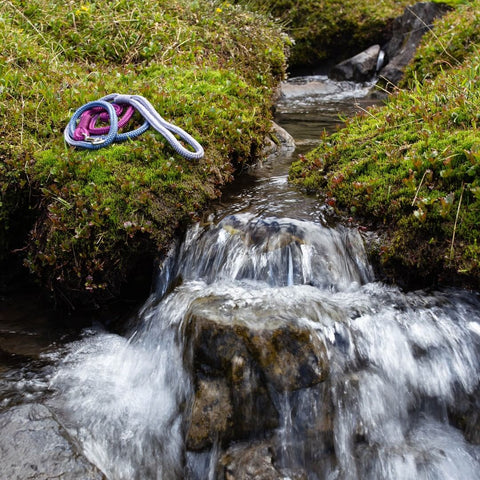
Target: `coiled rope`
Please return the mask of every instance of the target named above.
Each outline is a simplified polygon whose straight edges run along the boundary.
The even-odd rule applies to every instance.
[[[64,131],[64,138],[68,144],[76,147],[94,150],[106,147],[115,142],[120,142],[137,137],[143,133],[151,126],[165,137],[175,151],[187,159],[194,160],[202,158],[204,154],[202,146],[191,136],[181,128],[168,122],[161,116],[147,99],[139,95],[124,95],[115,93],[85,104],[76,111],[70,120]],[[119,133],[118,130],[128,123],[135,110],[138,111],[145,120],[143,124],[135,130]],[[96,122],[99,120],[110,123],[108,127],[96,127]],[[193,152],[182,145],[175,135],[192,147]]]

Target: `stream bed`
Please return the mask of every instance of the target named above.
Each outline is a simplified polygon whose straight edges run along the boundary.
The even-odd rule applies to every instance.
[[[291,160],[314,146],[322,130],[332,131],[341,123],[337,114],[348,115],[374,101],[368,95],[369,85],[339,83],[317,76],[292,79],[285,84],[277,106],[276,119],[296,140],[297,148],[267,159],[246,174],[228,191],[204,221],[191,227],[160,266],[151,296],[127,325],[125,335],[109,332],[102,324],[80,331],[49,331],[48,322],[36,309],[14,306],[1,316],[0,399],[0,478],[144,480],[245,480],[249,479],[280,480],[475,480],[480,478],[480,300],[477,293],[454,289],[406,292],[377,280],[367,259],[361,232],[331,223],[327,206],[289,186],[287,176]]]

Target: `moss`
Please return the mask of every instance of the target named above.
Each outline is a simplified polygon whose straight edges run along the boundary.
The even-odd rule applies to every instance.
[[[282,22],[294,41],[289,62],[292,69],[317,66],[321,63],[333,59],[337,61],[342,58],[346,58],[376,43],[385,43],[387,39],[392,20],[401,14],[406,6],[412,3],[408,0],[384,0],[373,2],[353,0],[304,0],[300,2],[296,0],[240,0],[239,4],[244,3],[262,10],[267,11]]]
[[[121,284],[143,256],[152,258],[165,250],[177,231],[194,218],[231,178],[234,172],[256,156],[270,127],[272,90],[284,74],[286,45],[279,28],[261,15],[248,12],[244,8],[214,1],[202,2],[178,0],[166,2],[147,0],[140,5],[132,1],[79,3],[71,1],[60,3],[48,0],[30,0],[26,2],[3,2],[0,8],[0,121],[5,127],[0,144],[0,261],[6,263],[14,251],[44,285],[72,304],[102,302],[118,294]],[[151,129],[134,141],[95,151],[76,150],[64,145],[63,130],[73,112],[84,103],[112,92],[133,93],[147,97],[164,118],[182,127],[202,143],[206,153],[201,161],[191,162],[179,157],[159,134]]]
[[[344,128],[329,137],[324,137],[320,146],[292,165],[290,176],[292,181],[311,191],[323,195],[341,211],[356,215],[372,225],[379,226],[388,231],[389,239],[380,252],[384,267],[396,271],[401,267],[416,271],[419,276],[445,279],[448,274],[478,287],[479,272],[477,239],[479,235],[480,193],[479,172],[480,142],[478,105],[480,101],[480,66],[476,52],[479,46],[476,35],[471,37],[463,31],[462,45],[471,42],[470,53],[462,52],[461,58],[447,69],[439,70],[434,62],[422,60],[423,53],[433,51],[432,41],[446,49],[452,25],[464,24],[467,32],[472,32],[471,24],[477,22],[474,13],[480,5],[476,1],[459,7],[442,20],[417,55],[406,86],[390,97],[385,106],[370,109],[367,113],[348,120]],[[423,65],[421,81],[412,73],[419,62]],[[457,50],[454,41],[444,55],[453,56]]]

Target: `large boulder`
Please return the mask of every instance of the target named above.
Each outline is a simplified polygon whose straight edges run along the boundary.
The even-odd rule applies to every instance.
[[[385,66],[380,70],[379,75],[386,83],[397,85],[403,76],[406,65],[413,59],[417,48],[424,34],[432,28],[433,21],[446,13],[447,8],[444,4],[429,2],[422,2],[406,8],[402,16],[396,18],[393,24],[392,37],[382,49],[385,53]]]
[[[195,392],[189,431],[187,437],[187,445],[190,450],[199,450],[208,448],[217,440],[224,442],[254,437],[279,426],[279,416],[273,396],[277,392],[288,392],[313,386],[327,378],[327,360],[324,344],[306,327],[293,319],[283,318],[281,312],[262,311],[251,306],[242,306],[221,296],[198,299],[192,306],[186,324],[186,349],[187,361],[191,364],[194,378]]]
[[[0,414],[0,462],[1,478],[11,480],[54,480],[105,480],[103,474],[80,454],[69,440],[67,434],[55,419],[51,412],[44,406],[39,404],[28,404],[14,407]]]

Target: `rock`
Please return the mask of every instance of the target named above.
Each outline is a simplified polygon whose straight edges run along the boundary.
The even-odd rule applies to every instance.
[[[47,480],[51,479],[62,480],[104,480],[105,478],[100,471],[79,454],[69,440],[66,433],[54,418],[52,414],[45,406],[38,404],[16,406],[0,414],[0,454],[1,478],[12,480]]]
[[[258,442],[253,444],[239,445],[232,447],[221,457],[218,463],[218,480],[276,480],[281,478],[279,473],[273,465],[272,460],[272,452],[270,446],[265,442]]]
[[[233,445],[219,460],[217,468],[217,480],[307,480],[307,474],[302,471],[289,471],[275,468],[273,461],[273,451],[272,447],[268,441],[264,441],[245,444]]]
[[[449,408],[448,410],[450,421],[455,427],[463,431],[466,440],[471,443],[476,445],[480,445],[480,385],[478,385],[475,391],[469,395],[463,395],[457,394],[455,401]]]
[[[327,376],[326,354],[324,344],[305,327],[290,319],[282,318],[281,314],[256,309],[251,306],[239,306],[229,299],[217,296],[197,300],[193,303],[187,320],[185,333],[187,362],[191,364],[194,376],[195,396],[187,442],[189,450],[208,448],[216,438],[222,442],[254,437],[279,426],[278,413],[271,396],[272,392],[287,392],[309,387],[323,381]]]
[[[197,381],[195,396],[192,412],[192,421],[189,429],[187,445],[189,450],[200,450],[214,444],[216,439],[228,437],[228,432],[231,430],[233,418],[233,408],[229,389],[227,383],[224,379],[218,378],[219,379],[207,380],[201,379]]]
[[[342,81],[348,81],[363,82],[372,79],[376,72],[377,68],[377,64],[381,49],[379,45],[373,45],[366,50],[334,66],[330,72],[329,77],[335,80]]]
[[[244,438],[278,426],[278,414],[271,401],[260,370],[251,357],[244,342],[234,329],[211,320],[191,314],[187,331],[187,337],[194,373],[195,395],[189,431],[187,437],[187,446],[189,450],[198,450],[210,447],[215,439],[226,441]],[[219,399],[216,404],[214,399]]]
[[[279,155],[283,153],[292,152],[295,148],[295,142],[293,138],[285,129],[274,122],[272,122],[272,127],[268,137],[266,137],[264,146],[261,153],[261,157],[268,157],[275,156]]]
[[[386,55],[386,66],[380,70],[379,75],[385,82],[395,85],[397,85],[402,78],[406,65],[412,60],[423,35],[432,28],[433,21],[446,13],[447,7],[443,4],[428,2],[422,2],[406,8],[402,16],[396,18],[393,24],[392,37],[382,49]]]

